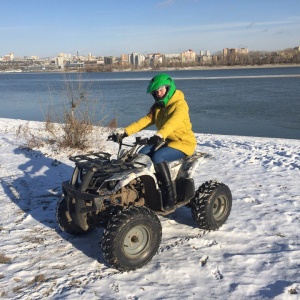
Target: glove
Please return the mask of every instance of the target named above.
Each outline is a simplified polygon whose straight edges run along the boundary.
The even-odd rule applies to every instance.
[[[125,132],[127,131],[121,130],[119,130],[111,134],[109,137],[112,141],[119,143],[122,142],[123,139],[129,135]]]
[[[160,134],[156,134],[151,137],[150,138],[148,142],[148,144],[153,145],[155,146],[153,147],[156,147],[164,141],[164,140]]]

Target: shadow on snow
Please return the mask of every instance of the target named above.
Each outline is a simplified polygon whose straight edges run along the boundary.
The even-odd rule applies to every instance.
[[[65,240],[69,242],[76,248],[82,252],[87,256],[104,263],[99,244],[103,229],[100,228],[85,236],[78,237],[69,235],[61,231],[56,221],[56,207],[57,201],[61,196],[62,193],[61,182],[70,179],[74,168],[66,164],[55,161],[51,158],[45,156],[42,152],[26,148],[16,148],[13,154],[24,156],[27,161],[19,165],[19,172],[15,175],[8,176],[1,179],[1,183],[5,193],[24,213],[22,221],[29,218],[32,218],[50,229],[54,230]]]

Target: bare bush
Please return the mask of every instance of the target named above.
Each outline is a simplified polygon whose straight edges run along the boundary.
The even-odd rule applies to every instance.
[[[54,145],[55,148],[66,148],[84,150],[93,148],[99,150],[106,147],[103,141],[103,133],[107,131],[114,130],[117,126],[117,118],[112,119],[106,126],[102,125],[107,117],[102,106],[100,113],[100,120],[96,121],[96,114],[99,109],[100,102],[98,98],[92,97],[89,92],[91,87],[91,83],[84,81],[79,73],[76,80],[70,80],[65,77],[65,88],[62,94],[63,99],[60,102],[59,106],[55,105],[51,95],[51,90],[49,90],[51,99],[50,104],[44,116],[45,120],[43,128],[39,127],[35,128],[35,125],[28,122],[19,126],[16,130],[16,136],[25,140],[25,147],[32,149],[42,147],[47,144]],[[101,98],[101,89],[99,93]]]
[[[64,133],[63,138],[60,142],[60,146],[65,147],[75,148],[82,149],[86,148],[88,145],[88,138],[93,129],[93,125],[92,125],[87,116],[87,119],[80,119],[76,118],[67,112],[66,112],[64,116],[64,123],[62,124],[62,128]]]
[[[90,146],[90,138],[95,125],[100,126],[103,120],[97,122],[97,124],[93,124],[93,119],[95,119],[96,106],[99,101],[90,97],[89,92],[92,83],[87,83],[82,80],[82,75],[80,72],[76,81],[71,81],[65,78],[65,88],[66,96],[61,108],[59,111],[52,106],[48,109],[45,122],[45,127],[50,136],[49,142],[56,142],[59,147],[65,148],[70,147],[68,148],[84,149]]]

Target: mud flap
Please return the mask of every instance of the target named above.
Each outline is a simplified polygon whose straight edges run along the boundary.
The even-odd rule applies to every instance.
[[[177,198],[177,202],[180,201],[185,201],[193,198],[195,194],[195,189],[194,180],[191,178],[181,178],[176,181]]]

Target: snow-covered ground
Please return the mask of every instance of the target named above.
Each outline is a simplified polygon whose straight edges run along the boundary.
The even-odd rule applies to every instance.
[[[7,119],[0,119],[0,234],[1,238],[0,259],[0,296],[5,299],[235,299],[300,299],[300,140],[293,140],[197,134],[197,150],[212,154],[214,158],[199,166],[195,178],[197,186],[210,179],[216,179],[228,185],[233,193],[233,207],[229,219],[218,231],[206,232],[197,228],[187,207],[182,207],[167,217],[160,217],[163,229],[161,248],[148,265],[134,272],[121,273],[109,267],[103,260],[99,243],[103,232],[101,228],[85,237],[74,237],[60,231],[55,219],[56,202],[61,193],[61,182],[70,178],[74,164],[68,160],[69,153],[57,151],[50,146],[34,149],[24,148],[22,138],[16,134],[20,125],[28,124],[36,128],[41,127],[42,123]],[[113,152],[117,149],[113,142],[103,142],[106,151]],[[105,141],[105,135],[97,139]],[[154,132],[145,131],[144,136]]]

